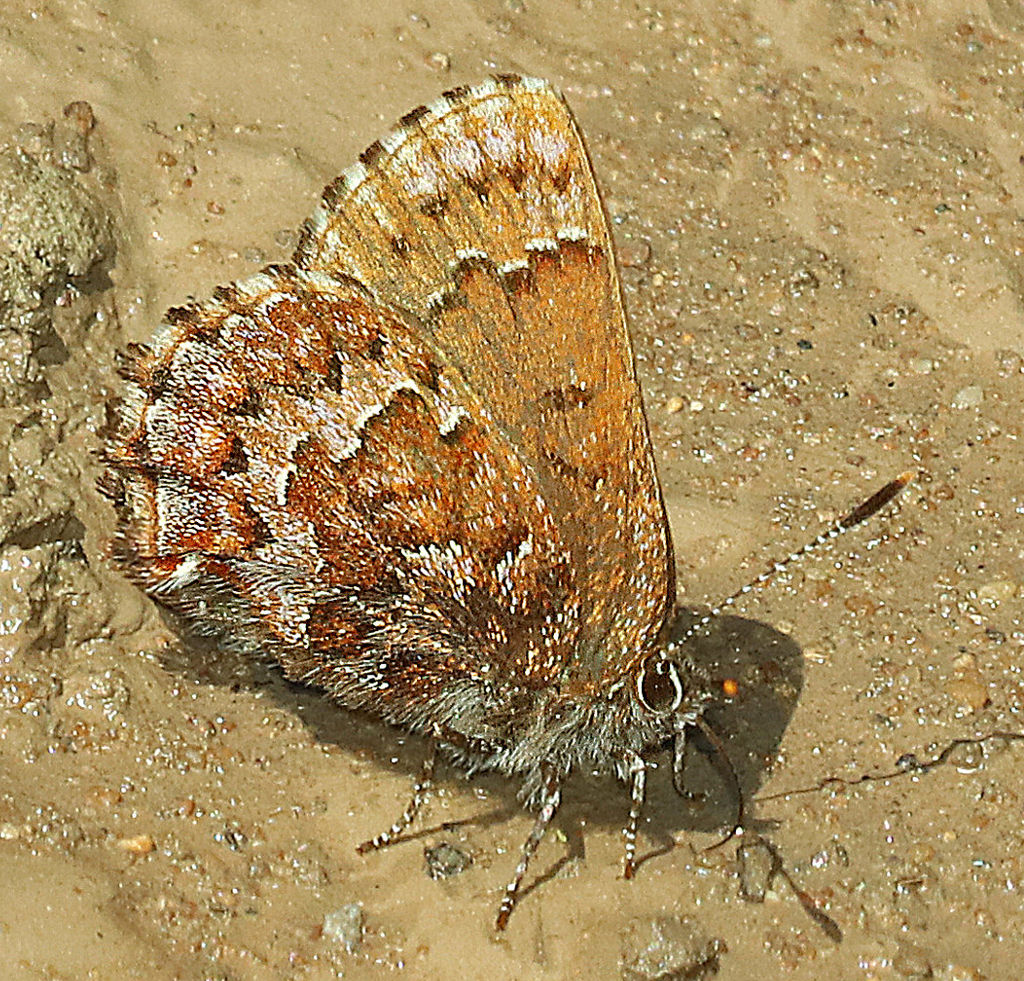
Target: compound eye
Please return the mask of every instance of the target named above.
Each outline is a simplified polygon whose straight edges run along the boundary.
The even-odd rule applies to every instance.
[[[647,660],[643,665],[637,677],[637,695],[642,705],[650,711],[660,714],[667,714],[677,711],[685,693],[677,665],[672,661],[660,656],[655,656]]]

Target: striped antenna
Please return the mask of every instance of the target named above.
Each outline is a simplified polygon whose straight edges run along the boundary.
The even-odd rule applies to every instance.
[[[678,643],[684,643],[706,627],[714,619],[733,606],[743,597],[771,580],[794,563],[860,524],[875,514],[896,498],[900,493],[916,476],[915,471],[907,471],[891,481],[813,539],[783,559],[775,562],[758,576],[721,601],[690,626]]]

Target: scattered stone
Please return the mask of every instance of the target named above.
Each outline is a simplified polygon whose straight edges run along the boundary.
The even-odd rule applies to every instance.
[[[743,898],[749,902],[763,903],[767,893],[778,870],[778,860],[766,843],[760,839],[742,844],[737,850],[737,857],[740,863],[740,891]]]
[[[955,409],[969,409],[978,407],[982,402],[984,398],[984,393],[981,385],[969,385],[960,389],[953,397],[951,401],[951,406]]]
[[[623,938],[623,953],[621,959],[621,976],[624,981],[698,981],[717,973],[720,955],[727,951],[726,943],[718,938],[711,938],[696,921],[689,918],[658,917],[651,921],[636,921],[627,928]]]
[[[348,904],[325,915],[322,928],[323,936],[338,944],[343,945],[347,953],[354,953],[362,944],[364,929],[364,915],[362,903],[357,902]]]
[[[636,268],[646,266],[651,258],[651,246],[649,242],[643,239],[633,239],[623,244],[617,253],[621,265],[626,268]]]
[[[930,358],[920,356],[910,359],[909,363],[909,367],[911,371],[917,374],[929,374],[935,370],[935,362]]]
[[[440,73],[448,73],[451,68],[451,59],[448,53],[440,51],[434,51],[427,55],[424,59],[426,66]]]
[[[434,880],[450,878],[463,873],[472,863],[472,858],[467,852],[448,842],[442,842],[434,846],[424,849],[427,874]]]
[[[953,701],[970,712],[977,712],[989,704],[990,698],[975,657],[971,654],[964,654],[956,659],[953,664],[954,672],[953,677],[948,680],[945,687],[947,693]]]
[[[148,854],[154,851],[156,847],[155,842],[151,835],[145,834],[137,835],[118,839],[117,843],[117,847],[130,854],[137,855],[143,855]]]
[[[909,942],[901,943],[892,963],[893,969],[898,977],[922,981],[935,977],[934,971],[927,951],[915,944]]]

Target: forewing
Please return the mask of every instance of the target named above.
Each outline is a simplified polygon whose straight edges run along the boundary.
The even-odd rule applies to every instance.
[[[661,628],[673,600],[674,582],[670,540],[633,363],[606,221],[580,133],[564,102],[543,82],[504,75],[475,88],[447,92],[437,103],[410,112],[387,138],[374,144],[326,191],[320,207],[306,226],[294,261],[301,267],[358,279],[382,305],[405,311],[471,391],[536,484],[573,569],[556,631],[533,637],[533,678],[586,688],[610,684],[641,656]],[[514,503],[524,514],[534,505],[520,493]]]

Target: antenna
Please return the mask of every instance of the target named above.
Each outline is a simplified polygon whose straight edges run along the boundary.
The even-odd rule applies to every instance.
[[[794,563],[867,520],[895,499],[916,476],[916,471],[907,471],[888,483],[810,541],[782,559],[773,563],[769,568],[725,598],[704,614],[688,628],[679,643],[684,643],[701,631],[714,619],[733,606],[743,597],[771,580]]]

